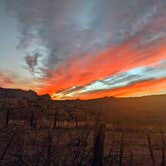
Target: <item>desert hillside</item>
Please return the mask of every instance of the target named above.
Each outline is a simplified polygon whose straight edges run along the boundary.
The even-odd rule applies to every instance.
[[[38,96],[35,92],[31,91],[26,91],[15,89],[8,89],[0,88],[0,110],[2,111],[6,109],[16,110],[18,115],[28,110],[29,112],[32,108],[37,112],[51,113],[58,112],[62,115],[62,119],[68,114],[72,113],[74,115],[79,119],[91,119],[91,114],[93,117],[93,119],[99,117],[103,120],[107,122],[112,123],[131,124],[129,123],[136,124],[165,124],[166,116],[166,95],[147,96],[143,97],[127,98],[121,98],[107,97],[98,99],[88,100],[71,100],[55,101],[51,99],[49,95]]]

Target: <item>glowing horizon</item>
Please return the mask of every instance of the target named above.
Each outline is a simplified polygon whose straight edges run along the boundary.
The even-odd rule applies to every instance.
[[[31,89],[35,91],[40,95],[45,94],[51,95],[53,99],[93,99],[107,96],[122,97],[126,97],[143,96],[159,94],[166,94],[166,9],[166,0],[160,0],[156,1],[150,0],[126,0],[122,2],[121,0],[84,0],[71,0],[67,1],[63,0],[48,1],[32,0],[0,0],[0,19],[2,24],[0,32],[2,39],[0,42],[0,55],[1,59],[0,64],[0,87],[8,88]]]

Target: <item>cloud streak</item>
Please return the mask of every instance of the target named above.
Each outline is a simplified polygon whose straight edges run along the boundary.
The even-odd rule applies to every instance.
[[[166,33],[166,13],[165,9],[166,5],[166,0],[134,0],[83,0],[49,0],[45,1],[41,0],[5,0],[7,9],[11,16],[17,19],[20,33],[18,47],[18,49],[24,50],[26,55],[24,59],[27,68],[36,79],[36,84],[41,83],[37,88],[38,94],[43,94],[48,93],[54,97],[59,99],[64,98],[75,98],[79,97],[84,98],[90,94],[96,96],[104,91],[113,91],[127,87],[128,90],[138,84],[142,85],[145,82],[153,82],[165,78],[165,67],[166,51],[165,47]],[[108,93],[116,96],[121,93]],[[125,95],[128,95],[126,90]]]
[[[66,64],[61,65],[55,72],[54,70],[51,78],[45,80],[47,86],[43,88],[44,91],[40,93],[48,92],[52,94],[58,90],[69,89],[75,86],[86,86],[87,84],[91,84],[98,80],[102,80],[107,81],[109,80],[104,78],[110,78],[115,79],[115,87],[119,84],[123,84],[124,79],[123,74],[127,73],[130,69],[129,73],[139,70],[134,68],[142,67],[142,73],[145,71],[149,78],[154,78],[155,72],[162,73],[162,69],[155,66],[152,72],[148,66],[152,66],[155,63],[164,60],[166,57],[164,45],[160,44],[160,46],[154,50],[144,50],[143,54],[141,50],[137,50],[133,45],[133,40],[131,40],[131,43],[124,43],[117,47],[109,49],[102,53],[98,55],[89,56],[89,55],[83,57],[85,58],[76,57],[69,59]],[[140,79],[146,79],[147,76],[143,77],[144,76],[139,76],[135,74]],[[134,77],[134,75],[129,75],[130,77]],[[123,73],[122,75],[118,73]],[[53,85],[57,85],[56,87]]]

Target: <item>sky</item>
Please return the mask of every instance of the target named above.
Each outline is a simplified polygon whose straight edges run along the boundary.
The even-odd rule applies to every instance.
[[[46,0],[0,0],[0,87],[9,88],[15,88],[27,90],[31,89],[35,91],[40,95],[45,94],[51,95],[53,99],[89,99],[109,96],[120,97],[130,97],[151,95],[166,94],[166,4],[166,0]]]

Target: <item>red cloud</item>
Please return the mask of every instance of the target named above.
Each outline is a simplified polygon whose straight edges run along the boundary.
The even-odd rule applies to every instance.
[[[37,93],[42,94],[48,93],[51,95],[61,90],[73,88],[71,87],[75,86],[84,86],[93,82],[94,81],[102,79],[117,73],[127,71],[127,70],[142,66],[147,66],[166,58],[166,51],[165,47],[164,42],[154,47],[149,47],[145,49],[139,49],[138,45],[135,45],[135,43],[139,42],[138,38],[134,38],[127,42],[113,48],[109,48],[105,50],[101,53],[93,55],[77,56],[73,56],[58,68],[54,71],[50,71],[52,77],[44,80],[45,86]]]
[[[104,97],[108,96],[121,97],[139,96],[141,96],[151,94],[156,94],[164,92],[166,92],[166,79],[158,79],[160,80],[155,80],[145,81],[141,83],[137,83],[133,85],[131,85],[124,87],[111,90],[99,91],[97,92],[84,94],[79,97],[82,99],[88,99]]]

